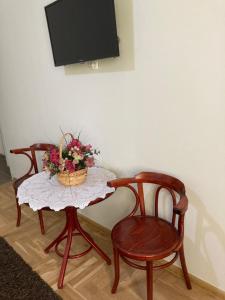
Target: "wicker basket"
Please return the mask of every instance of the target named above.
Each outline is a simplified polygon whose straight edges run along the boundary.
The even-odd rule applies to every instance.
[[[71,173],[67,171],[61,171],[61,172],[57,174],[58,181],[65,186],[74,186],[82,184],[86,179],[87,175],[87,168],[80,170]],[[67,135],[69,135],[71,138],[72,139],[74,138],[72,134],[71,133],[68,133],[64,134],[60,141],[59,149],[60,161],[61,164],[62,160],[62,154],[64,142]]]

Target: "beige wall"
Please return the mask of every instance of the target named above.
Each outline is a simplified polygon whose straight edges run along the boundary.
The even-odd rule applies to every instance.
[[[51,1],[34,0],[0,0],[0,96],[1,106],[0,115],[7,149],[28,145],[36,141],[57,142],[60,135],[60,126],[66,131],[82,131],[82,138],[101,149],[101,163],[114,170],[120,175],[131,175],[140,170],[157,170],[167,172],[180,178],[186,183],[190,206],[186,221],[186,234],[185,243],[189,268],[191,273],[225,291],[225,159],[225,140],[224,136],[225,120],[225,17],[225,0],[170,0],[145,0],[133,2],[133,15],[134,65],[133,70],[123,71],[118,66],[118,72],[75,74],[62,67],[54,68],[43,7]],[[123,192],[118,192],[104,203],[84,210],[86,214],[109,229],[130,208],[130,201],[122,199]],[[8,154],[8,160],[13,176],[17,176],[23,171],[24,161],[16,159]],[[123,28],[123,20],[120,14],[119,26]],[[121,36],[122,42],[127,36]]]

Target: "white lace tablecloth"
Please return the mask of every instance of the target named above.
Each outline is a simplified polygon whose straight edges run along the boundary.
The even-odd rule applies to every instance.
[[[116,178],[115,174],[110,171],[103,168],[94,167],[89,169],[86,181],[82,184],[78,186],[70,187],[66,187],[59,183],[56,176],[55,176],[50,179],[48,173],[44,172],[39,173],[35,175],[24,181],[18,189],[17,196],[19,200],[19,204],[28,203],[31,208],[35,211],[45,207],[48,207],[56,211],[63,209],[66,207],[71,206],[82,209],[89,205],[90,202],[98,198],[102,198],[104,199],[107,194],[115,191],[115,189],[107,186],[107,181],[111,180]]]

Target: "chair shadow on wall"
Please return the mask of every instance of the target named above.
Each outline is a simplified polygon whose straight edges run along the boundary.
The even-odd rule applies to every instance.
[[[194,242],[186,236],[185,241],[186,249],[188,250],[187,254],[194,253],[198,255],[198,261],[201,261],[201,265],[204,266],[204,273],[208,275],[214,282],[217,286],[219,285],[218,276],[215,271],[214,267],[214,262],[210,256],[209,250],[207,246],[207,235],[211,235],[213,238],[212,242],[213,244],[216,238],[217,243],[214,246],[214,255],[216,252],[219,243],[221,250],[221,252],[225,253],[225,232],[224,230],[209,213],[206,207],[197,195],[191,190],[187,192],[189,200],[189,209],[190,209],[189,213],[191,213],[192,206],[196,211],[195,239]],[[187,263],[191,259],[191,255],[188,255]],[[186,224],[186,233],[188,229],[188,224]],[[221,265],[225,262],[221,261]]]

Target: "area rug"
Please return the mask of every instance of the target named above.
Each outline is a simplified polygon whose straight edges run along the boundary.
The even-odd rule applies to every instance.
[[[62,298],[55,293],[40,277],[37,273],[32,270],[30,266],[26,263],[2,237],[0,237],[0,300],[52,300],[62,300]]]

